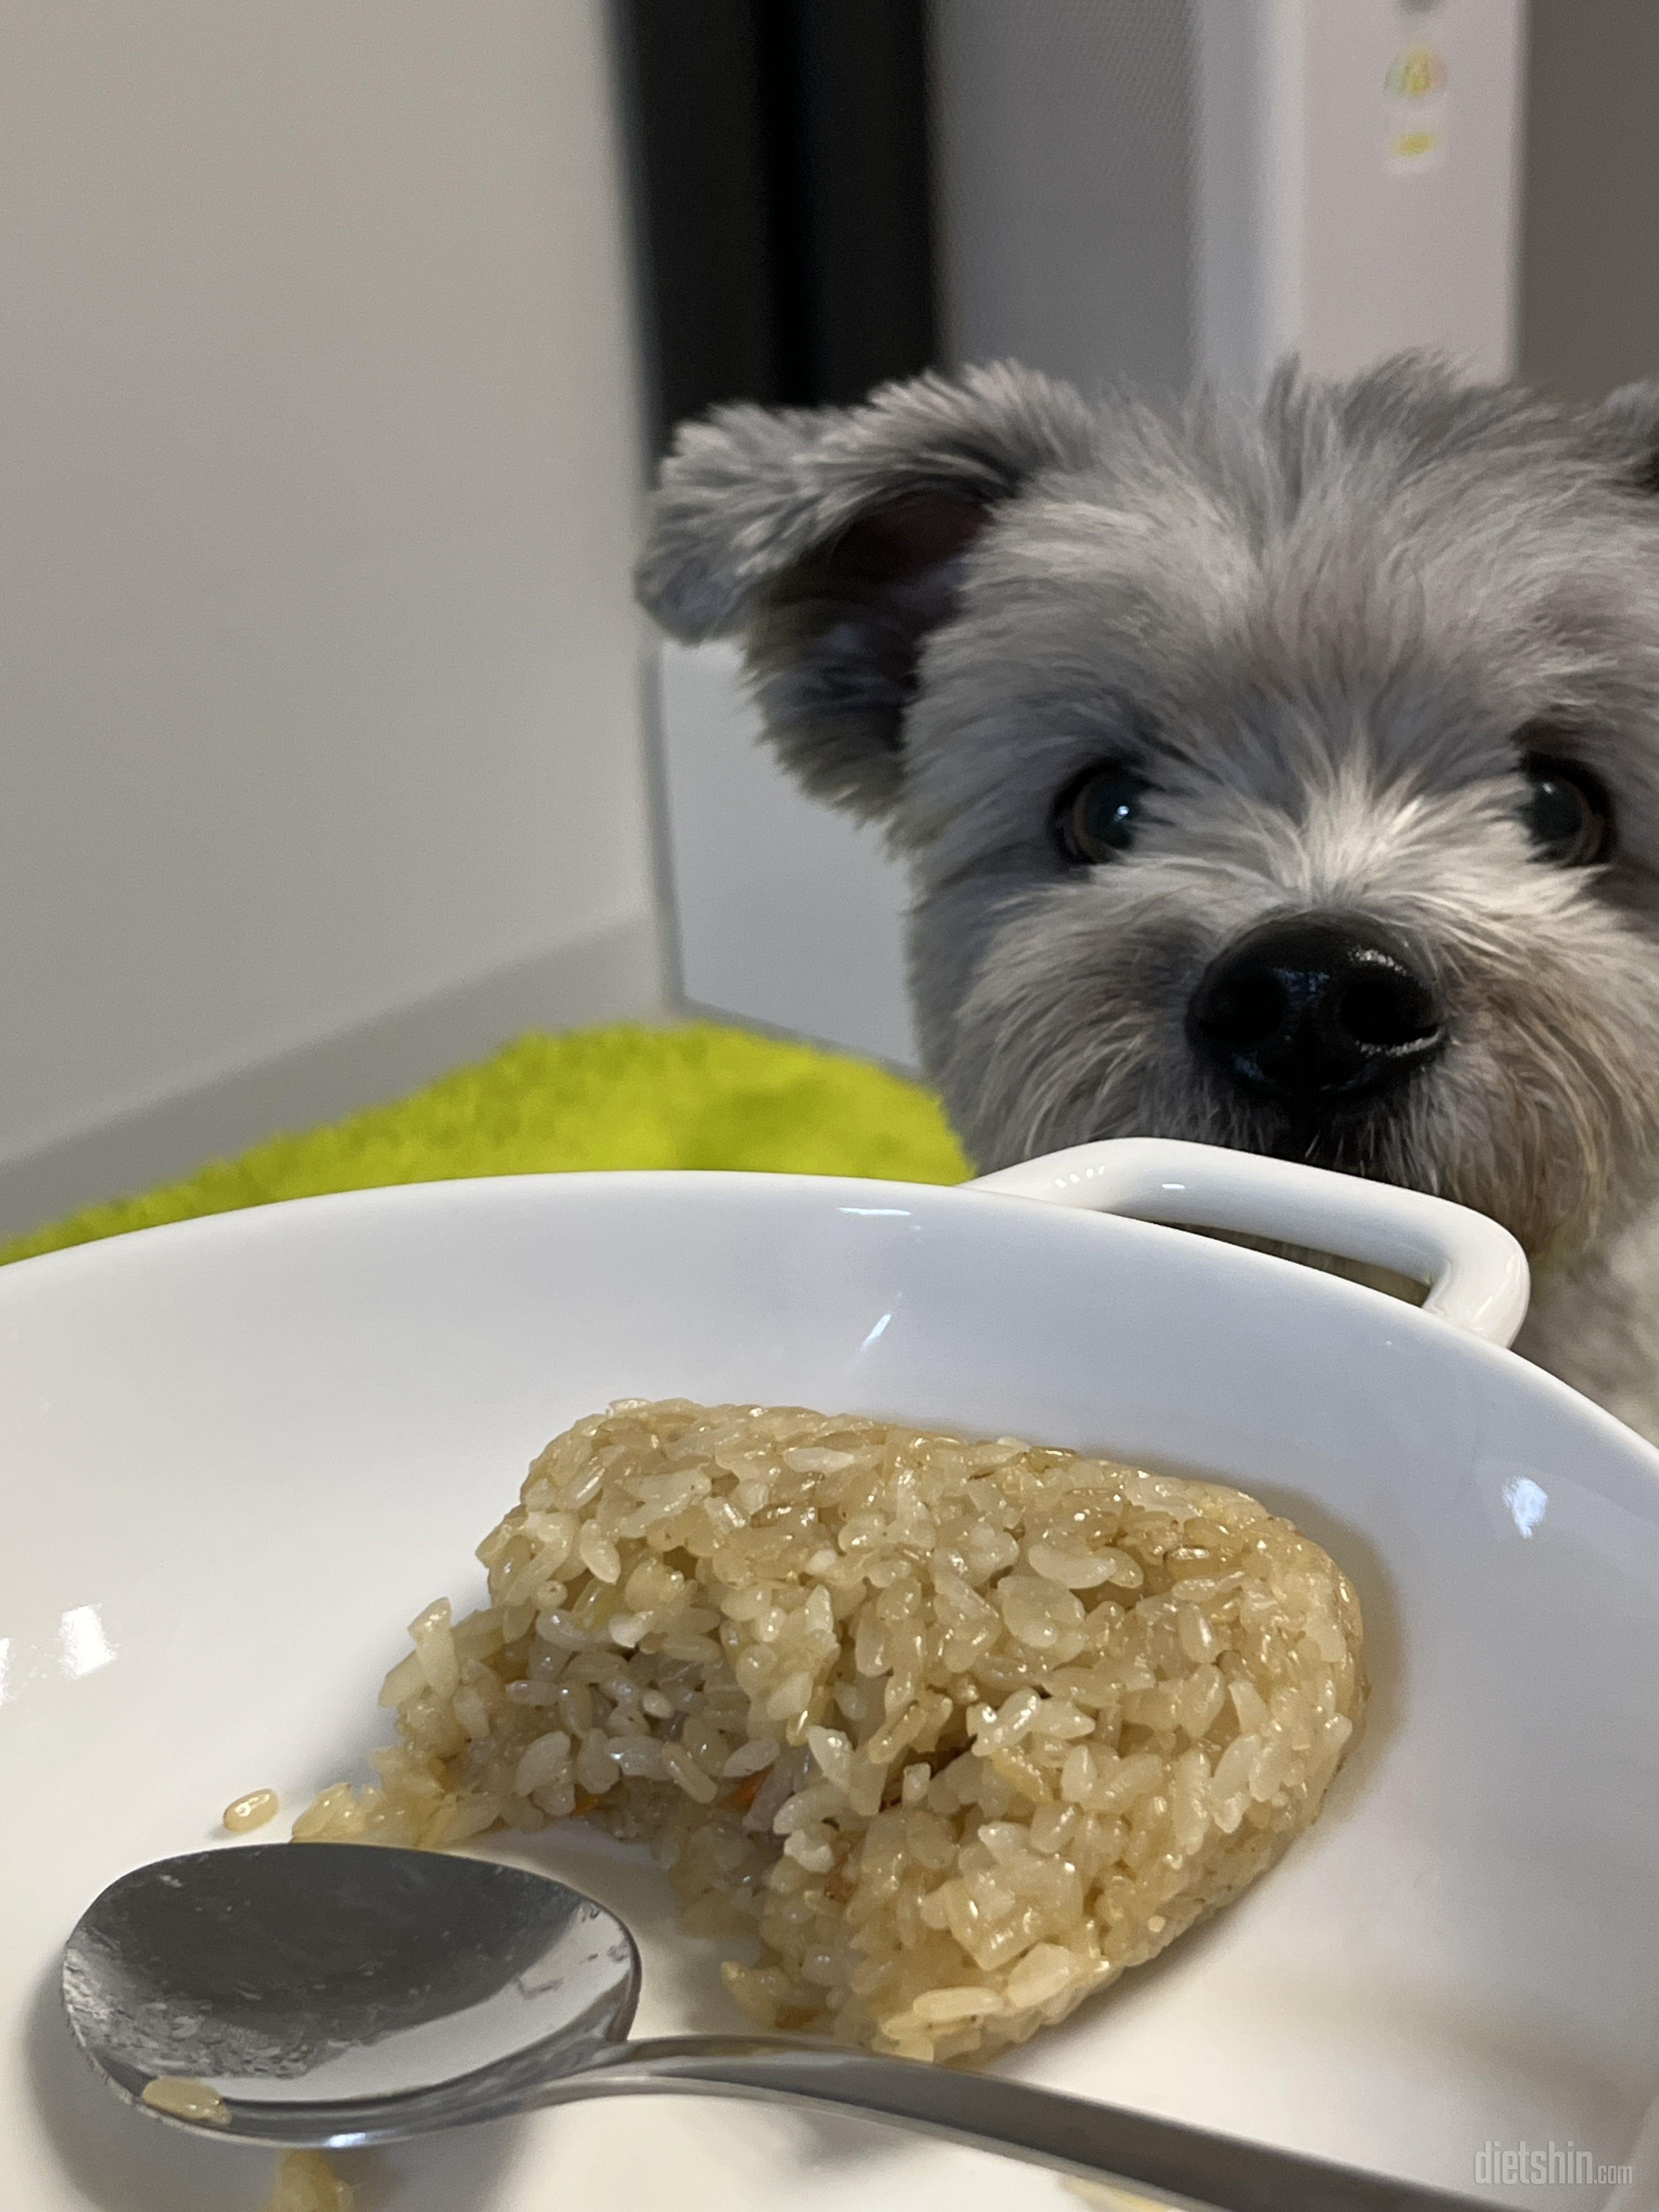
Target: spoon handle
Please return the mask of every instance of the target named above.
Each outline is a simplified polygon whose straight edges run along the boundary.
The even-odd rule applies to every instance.
[[[808,2103],[984,2148],[1076,2176],[1121,2185],[1195,2212],[1481,2212],[1476,2201],[1009,2080],[877,2056],[834,2045],[746,2037],[683,2037],[623,2045],[592,2068],[563,2078],[548,2101],[563,2101],[561,2094],[698,2094]]]

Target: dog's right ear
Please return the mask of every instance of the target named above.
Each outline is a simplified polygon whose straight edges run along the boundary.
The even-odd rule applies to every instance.
[[[1659,380],[1648,380],[1621,386],[1595,409],[1592,418],[1599,435],[1611,446],[1620,466],[1635,489],[1652,495],[1659,495]]]
[[[687,640],[741,635],[769,737],[789,769],[816,794],[869,817],[890,810],[902,783],[902,726],[927,636],[954,612],[963,555],[996,507],[1045,471],[1083,466],[1093,453],[1096,417],[1073,388],[1010,364],[945,377],[933,374],[881,389],[859,408],[805,411],[733,404],[681,428],[654,495],[636,585],[642,604],[672,634]]]

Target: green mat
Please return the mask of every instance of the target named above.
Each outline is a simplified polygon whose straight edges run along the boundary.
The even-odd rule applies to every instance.
[[[853,1175],[948,1184],[970,1173],[936,1101],[927,1091],[878,1067],[838,1054],[708,1024],[661,1029],[625,1024],[556,1036],[531,1035],[412,1095],[309,1133],[270,1138],[234,1160],[214,1163],[174,1184],[94,1206],[0,1246],[0,1262],[166,1222],[321,1193],[417,1181],[537,1171],[642,1168],[734,1169]]]

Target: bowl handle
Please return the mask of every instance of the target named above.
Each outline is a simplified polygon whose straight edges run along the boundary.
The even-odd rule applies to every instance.
[[[980,1178],[970,1188],[1185,1226],[1242,1232],[1389,1268],[1430,1285],[1423,1310],[1500,1346],[1510,1343],[1527,1310],[1530,1275],[1522,1249],[1506,1230],[1482,1214],[1435,1196],[1291,1162],[1194,1143],[1133,1138],[1083,1145],[1012,1166]]]

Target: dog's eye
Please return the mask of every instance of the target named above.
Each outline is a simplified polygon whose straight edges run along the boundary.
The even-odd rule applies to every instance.
[[[1612,844],[1613,824],[1611,802],[1599,780],[1582,766],[1531,753],[1523,763],[1529,787],[1522,813],[1526,826],[1540,855],[1565,866],[1585,866],[1606,858]]]
[[[1095,768],[1065,789],[1057,800],[1053,817],[1054,835],[1064,857],[1077,864],[1096,864],[1117,859],[1131,848],[1139,831],[1142,799],[1147,787],[1145,779],[1121,764]]]

